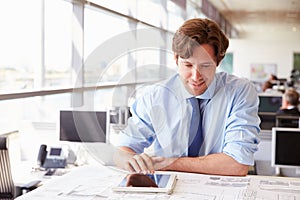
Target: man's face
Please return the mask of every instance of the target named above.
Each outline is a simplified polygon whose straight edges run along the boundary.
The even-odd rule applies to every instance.
[[[214,77],[216,70],[216,65],[213,47],[207,44],[205,44],[195,47],[192,57],[185,59],[178,57],[179,74],[182,80],[185,87],[190,94],[197,96],[203,94],[206,90],[212,81]]]

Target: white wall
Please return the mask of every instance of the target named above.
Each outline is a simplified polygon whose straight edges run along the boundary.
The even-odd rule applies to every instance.
[[[285,78],[289,79],[291,71],[293,67],[293,52],[300,52],[300,36],[299,31],[297,34],[289,35],[285,35],[284,37],[268,38],[259,38],[251,37],[251,39],[231,39],[229,47],[227,52],[233,52],[233,68],[234,74],[241,77],[250,78],[250,67],[252,63],[261,63],[265,64],[269,63],[273,63],[277,64],[277,76],[280,78]]]

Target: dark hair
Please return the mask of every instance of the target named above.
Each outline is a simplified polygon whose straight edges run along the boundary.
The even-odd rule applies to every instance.
[[[270,80],[278,80],[278,77],[276,75],[272,74],[270,76]]]
[[[265,91],[268,89],[273,87],[273,85],[271,81],[266,81],[263,86],[262,88],[264,92]]]
[[[217,66],[224,57],[229,44],[228,38],[226,36],[222,31],[218,25],[214,21],[207,19],[196,18],[192,19],[186,21],[176,32],[173,39],[172,49],[178,59],[178,55],[183,58],[189,58],[193,53],[194,47],[204,44],[208,44],[212,46],[214,50],[215,59]]]

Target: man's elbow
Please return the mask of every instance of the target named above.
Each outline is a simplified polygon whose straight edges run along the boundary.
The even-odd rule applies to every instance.
[[[248,173],[249,169],[249,165],[244,164],[240,163],[232,157],[228,155],[224,154],[227,156],[228,160],[227,167],[228,165],[228,172],[227,170],[228,174],[226,175],[237,176],[246,176]]]
[[[238,176],[245,176],[247,175],[249,170],[249,166],[247,165],[242,164],[238,164],[235,168],[234,173],[233,175]]]

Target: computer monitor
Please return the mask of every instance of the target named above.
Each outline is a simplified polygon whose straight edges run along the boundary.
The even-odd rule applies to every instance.
[[[276,126],[276,113],[258,113],[258,117],[259,116],[261,121],[260,126],[261,130],[272,130],[272,128]]]
[[[107,126],[107,120],[106,111],[79,111],[63,110],[60,111],[59,130],[59,137],[60,141],[81,142],[106,142],[109,134],[106,134]]]
[[[276,113],[279,108],[281,107],[282,103],[282,96],[263,95],[259,95],[259,107],[258,112],[269,112]]]
[[[299,128],[299,118],[300,116],[284,115],[277,115],[276,118],[276,127],[282,127],[295,128]]]
[[[259,95],[259,105],[258,114],[261,120],[260,128],[263,130],[271,130],[273,129],[271,128],[276,126],[276,115],[277,109],[278,111],[281,106],[282,102],[282,96],[280,95],[273,95],[267,94],[269,95]]]
[[[274,127],[272,130],[272,157],[271,162],[272,166],[276,167],[289,168],[300,168],[300,147],[299,143],[300,139],[300,129],[298,128],[286,128]]]

